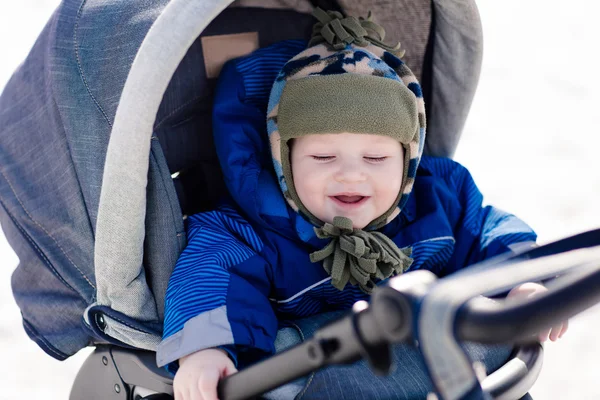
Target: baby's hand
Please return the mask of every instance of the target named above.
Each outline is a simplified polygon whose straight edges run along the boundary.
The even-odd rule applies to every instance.
[[[173,382],[175,398],[177,400],[218,400],[217,393],[217,385],[220,379],[237,372],[236,368],[224,350],[216,349],[205,349],[189,355],[180,359],[179,362],[180,367],[176,374]]]
[[[514,288],[508,293],[507,298],[516,298],[521,297],[528,298],[536,296],[549,290],[542,285],[533,282],[529,282],[520,285]],[[539,333],[539,340],[543,342],[549,339],[552,341],[556,341],[564,335],[568,328],[568,320]]]

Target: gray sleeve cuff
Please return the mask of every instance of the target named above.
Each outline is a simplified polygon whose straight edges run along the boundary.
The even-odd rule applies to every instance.
[[[534,241],[527,241],[525,242],[521,242],[513,243],[507,246],[513,253],[520,253],[529,250],[533,248],[538,247],[538,244]]]
[[[201,350],[214,347],[234,344],[233,336],[230,324],[227,318],[227,309],[225,305],[220,307],[203,313],[187,321],[181,330],[165,339],[159,344],[156,357],[157,365],[161,367],[188,355]]]

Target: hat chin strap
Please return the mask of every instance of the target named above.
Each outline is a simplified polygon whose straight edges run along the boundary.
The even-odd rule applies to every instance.
[[[369,232],[353,228],[353,223],[348,217],[335,216],[332,224],[326,222],[322,228],[315,228],[316,236],[322,239],[331,238],[330,243],[323,249],[310,254],[311,262],[323,261],[323,267],[332,278],[332,285],[341,291],[349,282],[353,285],[358,285],[363,292],[370,294],[375,286],[375,279],[382,280],[403,273],[409,268],[413,261],[410,257],[412,250],[411,246],[400,250],[393,241],[381,232]]]

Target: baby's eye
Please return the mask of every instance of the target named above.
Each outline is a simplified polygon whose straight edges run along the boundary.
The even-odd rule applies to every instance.
[[[312,157],[314,160],[323,162],[326,161],[330,161],[336,158],[334,157],[336,156],[329,156],[313,155]]]
[[[385,161],[388,157],[382,156],[384,157],[365,157],[363,158],[369,162],[376,163],[377,163]]]

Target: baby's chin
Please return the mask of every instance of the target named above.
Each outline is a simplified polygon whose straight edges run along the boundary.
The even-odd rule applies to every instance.
[[[371,221],[375,219],[375,218],[368,219],[368,217],[352,215],[347,213],[332,213],[326,218],[322,218],[323,222],[328,222],[332,225],[334,217],[338,216],[347,218],[351,220],[353,224],[353,229],[362,229],[366,227]]]
[[[334,217],[338,216],[347,218],[351,220],[355,229],[363,229],[372,221],[376,219],[375,210],[372,203],[372,199],[368,199],[365,203],[355,206],[351,205],[347,207],[343,205],[341,206],[335,202],[331,201],[325,204],[322,210],[324,215],[321,215],[319,219],[325,222],[333,223]]]

